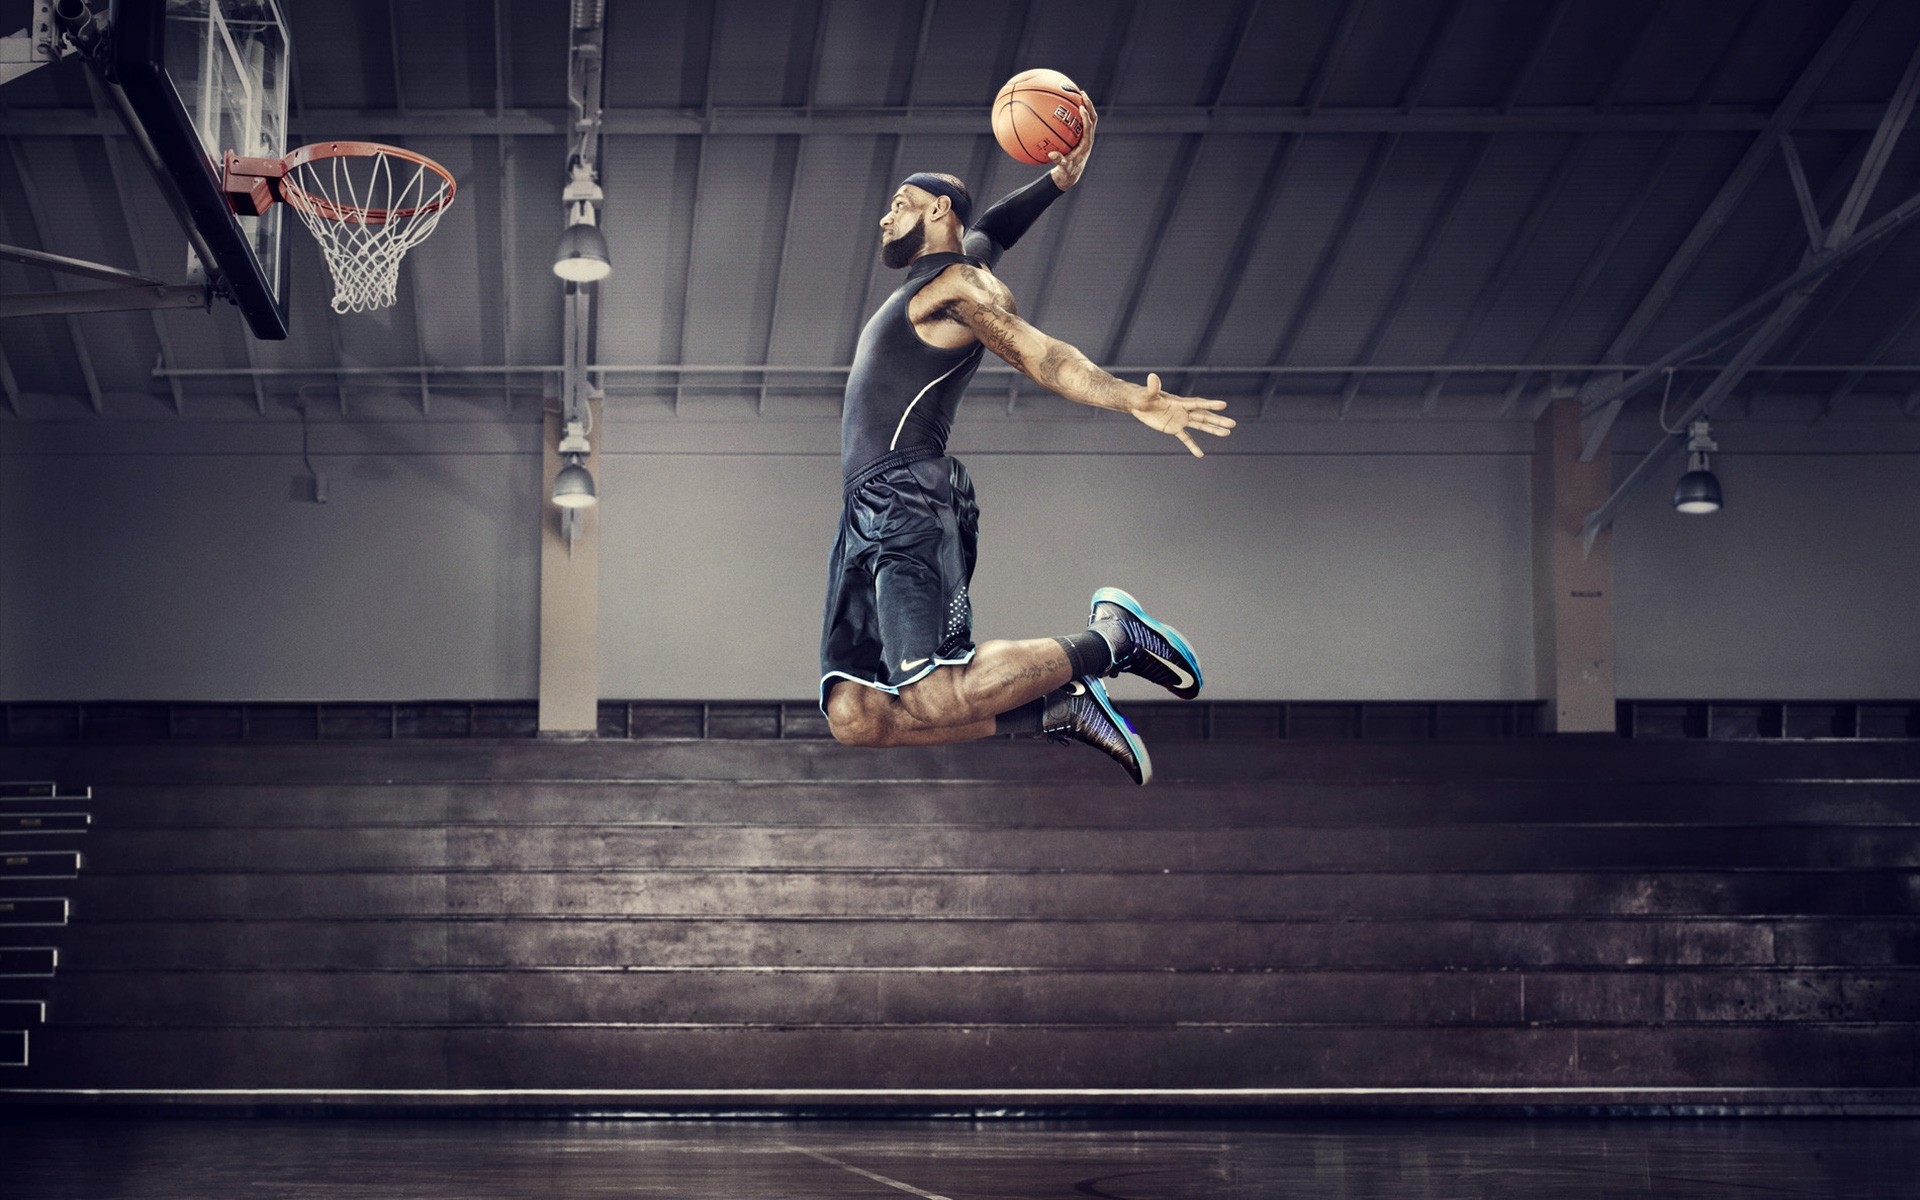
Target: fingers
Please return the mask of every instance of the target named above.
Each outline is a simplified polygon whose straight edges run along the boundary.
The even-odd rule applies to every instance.
[[[1204,453],[1185,430],[1179,430],[1175,435],[1194,457],[1200,458],[1204,457]]]

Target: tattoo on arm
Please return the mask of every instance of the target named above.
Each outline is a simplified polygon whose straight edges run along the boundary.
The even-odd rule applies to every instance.
[[[969,300],[961,300],[960,304],[961,312],[972,319],[963,320],[993,353],[1020,369],[1027,370],[1027,364],[1015,338],[1013,321],[1019,319],[1003,311]]]
[[[1081,351],[1071,345],[1033,330],[1044,343],[1044,350],[1037,358],[1022,347],[1017,332],[1022,320],[1004,306],[984,303],[968,296],[954,301],[955,318],[969,327],[988,349],[1044,386],[1076,402],[1119,411],[1130,410],[1132,387],[1091,363]]]

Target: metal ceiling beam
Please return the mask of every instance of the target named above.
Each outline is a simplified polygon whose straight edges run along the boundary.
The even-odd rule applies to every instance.
[[[1482,138],[1471,153],[1458,163],[1429,219],[1416,248],[1387,302],[1370,330],[1357,357],[1363,362],[1371,363],[1384,339],[1403,309],[1435,248],[1452,220],[1465,193],[1491,147],[1491,140]],[[1340,412],[1344,414],[1357,396],[1363,376],[1357,374],[1349,379],[1342,392]],[[1438,398],[1436,390],[1422,402]]]
[[[1570,178],[1583,141],[1576,137],[1569,140],[1557,160],[1531,198],[1515,232],[1506,242],[1499,258],[1479,289],[1463,321],[1451,339],[1445,357],[1451,359],[1463,352],[1474,339],[1521,263],[1526,260],[1528,250],[1544,223],[1546,217]],[[1429,402],[1437,407],[1438,391],[1429,391]]]
[[[851,358],[866,320],[876,274],[876,267],[871,263],[860,284],[859,297],[853,310],[854,320],[852,335],[843,346],[844,356]],[[916,77],[930,45],[933,13],[937,0],[926,0],[922,13],[915,53],[910,73]],[[905,135],[896,133],[890,139],[888,168],[878,187],[891,190],[901,175]],[[1020,31],[1013,44],[1018,50],[1009,58],[1017,61],[1019,49],[1024,49],[1029,31],[1035,0],[1028,0],[1022,16]],[[907,108],[912,109],[912,96],[909,92]],[[890,190],[882,193],[883,199],[891,194]],[[1003,77],[1005,72],[996,72],[996,77]]]
[[[1070,204],[1062,208],[1051,223],[1050,235],[1041,250],[1041,259],[1033,292],[1024,303],[1027,319],[1037,321],[1043,318],[1079,206]],[[1093,79],[1081,81],[1098,107],[1101,96],[1109,94],[1125,47],[1130,43],[1138,12],[1138,3],[1129,3],[1125,11],[1111,24],[1107,40],[1097,60],[1100,65]],[[1036,5],[1030,3],[1023,15],[1021,32],[1016,44],[1021,47],[1015,61],[1024,64],[1036,28],[1033,21]],[[1005,393],[1005,409],[1011,415],[1025,379],[1016,373],[1008,377]]]
[[[1391,157],[1396,141],[1391,134],[1376,140],[1352,188],[1337,224],[1308,277],[1305,288],[1269,359],[1269,365],[1287,365],[1300,334],[1315,312],[1361,213],[1369,202]],[[1261,402],[1263,407],[1271,398],[1271,387]]]
[[[1857,227],[1886,167],[1894,146],[1907,124],[1920,92],[1920,45],[1917,45],[1869,145],[1866,155],[1842,208],[1827,228],[1823,246],[1832,247],[1851,237]]]
[[[1524,357],[1530,360],[1539,358],[1558,338],[1595,283],[1613,262],[1619,247],[1633,227],[1657,185],[1677,159],[1687,139],[1669,135],[1653,163],[1603,232],[1602,237],[1541,327]],[[1732,56],[1732,52],[1755,12],[1750,3],[1694,92],[1693,103],[1702,107],[1711,97]],[[1597,102],[1597,107],[1610,111],[1628,68],[1654,26],[1657,10],[1650,10],[1627,49],[1617,60],[1613,71]]]
[[[1920,318],[1920,293],[1916,293],[1916,297],[1895,324],[1876,344],[1867,357],[1868,365],[1878,364],[1892,348],[1898,344]],[[1868,374],[1867,370],[1858,368],[1849,372],[1839,387],[1822,402],[1821,411],[1815,419],[1820,420],[1832,414],[1855,390]]]
[[[1791,340],[1777,357],[1783,362],[1796,362],[1817,337],[1844,308],[1847,301],[1863,281],[1873,273],[1876,265],[1895,244],[1895,239],[1884,239],[1841,272],[1846,277],[1828,286],[1822,293],[1820,311],[1807,315],[1793,332]],[[1782,377],[1781,371],[1756,367],[1749,373],[1741,399],[1750,415],[1756,402],[1770,394]]]
[[[1123,295],[1116,321],[1098,361],[1112,361],[1119,355],[1134,322],[1189,183],[1204,140],[1204,135],[1183,135],[1152,215],[1146,223],[1146,246]],[[1201,91],[1208,107],[1217,106],[1259,7],[1260,0],[1243,0],[1217,46]]]
[[[1657,158],[1630,193],[1627,202],[1618,210],[1579,272],[1564,291],[1523,356],[1528,359],[1537,358],[1554,344],[1595,283],[1613,264],[1620,245],[1632,229],[1658,183],[1677,160],[1685,143],[1685,139],[1669,138]]]
[[[407,113],[402,65],[401,39],[398,27],[397,10],[398,0],[387,0],[387,20],[392,78],[396,109],[403,114]],[[412,280],[410,271],[407,286],[409,308],[416,344],[416,355],[422,361],[426,360],[425,329],[419,287]],[[428,378],[420,374],[418,381],[420,407],[423,416],[428,414],[430,406],[430,394]]]
[[[165,281],[144,271],[134,272],[97,263],[11,245],[0,245],[0,260],[127,286],[167,286]]]
[[[1835,307],[1857,284],[1858,280],[1891,245],[1891,239],[1881,242],[1855,266],[1849,269],[1851,277],[1839,290],[1828,292],[1824,311],[1816,321],[1803,321],[1795,333],[1792,347],[1778,356],[1781,362],[1794,362],[1810,343],[1811,338],[1830,317]],[[1850,151],[1835,168],[1814,198],[1815,213],[1837,209],[1864,156],[1866,147],[1863,143]],[[1788,239],[1777,246],[1777,252],[1752,273],[1751,286],[1758,286],[1792,271],[1806,261],[1806,246]],[[1757,368],[1750,376],[1743,398],[1749,406],[1766,395],[1780,377],[1777,371]],[[1820,243],[1817,239],[1810,244],[1817,249]]]
[[[1210,358],[1221,329],[1247,273],[1255,248],[1278,208],[1281,186],[1302,139],[1294,135],[1278,142],[1252,197],[1225,262],[1221,279],[1201,328],[1200,338],[1190,357],[1190,361],[1205,362]],[[1185,395],[1192,386],[1192,375],[1181,376],[1175,392]]]
[[[1769,161],[1783,133],[1795,127],[1831,68],[1850,45],[1875,6],[1875,0],[1855,0],[1838,21],[1726,179],[1603,352],[1603,359],[1623,358],[1640,339],[1747,194],[1763,166]],[[1596,400],[1603,383],[1589,379],[1580,397],[1588,427],[1580,458],[1590,462],[1618,416],[1630,392],[1623,389],[1610,395],[1605,405]]]
[[[1849,241],[1808,259],[1803,267],[1705,329],[1641,368],[1605,363],[1594,365],[1591,370],[1609,373],[1604,377],[1617,381],[1603,388],[1590,403],[1595,407],[1604,407],[1617,396],[1654,383],[1662,372],[1720,344],[1731,335],[1752,324],[1766,306],[1826,276],[1850,258],[1911,222],[1920,212],[1920,193],[1916,193],[1861,231]],[[1751,369],[1784,370],[1794,369],[1794,363]],[[1630,370],[1635,373],[1619,382],[1619,374]]]
[[[5,354],[4,347],[0,345],[0,394],[3,394],[10,412],[14,417],[22,416],[21,403],[21,393],[9,360]]]
[[[1314,314],[1337,265],[1397,147],[1400,135],[1392,132],[1377,139],[1351,193],[1333,235],[1314,266],[1299,302],[1269,360],[1272,365],[1287,364],[1301,332]],[[1456,0],[1430,24],[1424,44],[1400,99],[1404,111],[1413,111],[1431,78],[1446,31],[1453,26],[1462,0]],[[1277,376],[1262,394],[1259,407],[1262,414],[1278,389]],[[1355,390],[1343,394],[1341,416],[1345,415]]]
[[[1354,363],[1335,365],[1227,365],[1195,363],[1166,367],[1149,364],[1117,364],[1114,370],[1143,373],[1147,371],[1190,372],[1198,375],[1262,377],[1272,375],[1338,378],[1353,373],[1380,375],[1512,375],[1516,373],[1554,373],[1573,375],[1587,372],[1646,369],[1664,372],[1662,364],[1618,364],[1591,362],[1493,362],[1403,363]],[[423,373],[433,376],[551,375],[563,371],[563,364],[485,365],[455,366],[421,363],[389,366],[236,368],[157,368],[150,373],[155,378],[327,377],[332,375],[405,377]],[[850,365],[807,366],[742,362],[729,364],[600,363],[587,368],[592,375],[651,374],[691,376],[828,375],[848,373]],[[1751,370],[1769,370],[1792,374],[1920,374],[1920,362],[1894,363],[1841,362],[1837,363],[1782,363],[1757,365]],[[1673,367],[1676,374],[1709,374],[1724,371],[1728,363],[1702,362]],[[983,366],[982,373],[994,373],[1004,368]]]
[[[1524,257],[1524,252],[1569,177],[1585,138],[1577,135],[1569,141],[1523,215],[1515,235],[1480,288],[1466,318],[1450,340],[1448,356],[1457,355],[1472,340]],[[1572,0],[1558,0],[1533,36],[1531,50],[1510,83],[1499,109],[1510,114],[1543,59],[1570,7]],[[1622,55],[1602,87],[1595,111],[1604,111],[1616,93],[1629,56]],[[1435,374],[1424,391],[1421,410],[1424,415],[1437,411],[1447,378],[1446,374]],[[1530,375],[1517,375],[1504,394],[1500,415],[1504,417],[1513,411]],[[1632,44],[1636,47],[1651,23],[1644,21]],[[1482,134],[1483,147],[1491,146],[1492,135]]]
[[[496,149],[500,196],[501,323],[500,342],[503,363],[510,367],[513,362],[513,256],[517,227],[517,204],[512,183],[511,133],[496,131]],[[493,0],[494,46],[495,119],[501,119],[507,111],[510,54],[506,23],[505,0]],[[512,411],[514,399],[509,376],[503,376],[503,399],[508,413]],[[561,123],[554,133],[564,136],[571,124],[571,113],[563,111]]]
[[[808,140],[804,136],[782,140],[792,152],[792,163],[787,175],[785,213],[780,232],[774,275],[767,293],[768,320],[761,355],[762,362],[770,362],[776,331],[779,326],[779,305],[782,282],[786,275],[798,210],[801,180],[805,169]],[[805,72],[801,93],[801,107],[809,111],[813,107],[819,67],[825,52],[828,23],[826,16],[816,5],[812,21],[815,31],[808,60],[801,69]],[[764,415],[768,389],[763,379],[756,401],[756,411]],[[922,22],[930,16],[933,0],[924,0]],[[908,88],[910,97],[911,81],[909,77]]]
[[[680,264],[680,302],[671,314],[674,324],[672,338],[673,356],[677,359],[684,358],[687,307],[691,297],[693,255],[698,233],[699,207],[708,167],[706,130],[697,130],[698,136],[695,143],[696,165],[685,220],[680,224],[686,231],[685,251]],[[713,111],[713,82],[721,5],[715,4],[710,9],[702,77],[700,84],[704,113]],[[672,403],[674,414],[679,414],[684,389],[676,385]]]
[[[46,214],[38,186],[29,170],[21,144],[17,141],[9,141],[7,145],[25,204],[29,224],[35,239],[43,248],[49,245]],[[89,345],[75,316],[67,315],[63,318],[82,376],[93,411],[97,414],[105,412],[103,397],[93,365]]]
[[[1894,95],[1890,99],[1882,121],[1869,145],[1840,211],[1828,227],[1820,245],[1824,248],[1831,248],[1852,236],[1881,178],[1895,143],[1907,125],[1916,102],[1920,97],[1920,46],[1916,46]],[[1920,309],[1913,308],[1869,357],[1870,361],[1878,359],[1895,343]],[[1817,420],[1830,415],[1834,406],[1858,384],[1852,376],[1824,403]],[[1884,253],[1887,246],[1883,243],[1879,253]]]
[[[1590,107],[1528,106],[1505,111],[1484,107],[1430,106],[1414,110],[1368,107],[1318,108],[1258,106],[1118,106],[1101,114],[1126,133],[1341,134],[1584,133],[1607,134],[1772,133],[1778,128],[1770,110],[1752,105],[1718,105],[1705,108],[1663,105],[1597,110]],[[603,132],[623,136],[831,134],[840,135],[917,135],[978,134],[987,123],[980,107],[830,107],[805,111],[775,107],[609,109]],[[348,127],[367,137],[553,137],[567,134],[568,116],[563,108],[482,109],[308,109],[288,121],[294,139],[324,138]],[[76,109],[14,109],[0,117],[0,138],[128,137],[119,120]],[[1882,105],[1846,103],[1810,107],[1788,126],[1797,131],[1865,131],[1876,127]]]
[[[1848,209],[1855,221],[1885,164],[1886,152],[1905,123],[1920,92],[1920,47],[1916,47],[1896,94],[1883,107],[1883,120],[1867,153],[1857,169],[1842,216],[1838,216],[1822,237],[1823,250],[1804,254],[1799,270],[1726,318],[1661,357],[1654,365],[1610,386],[1604,381],[1590,381],[1583,390],[1583,405],[1588,415],[1605,408],[1616,414],[1627,394],[1654,381],[1658,371],[1685,359],[1688,354],[1717,344],[1716,339],[1739,329],[1767,303],[1787,296],[1802,286],[1815,284],[1846,260],[1900,226],[1913,215],[1911,209],[1920,196],[1909,199],[1857,234],[1851,225],[1842,226]],[[1618,338],[1604,357],[1611,358],[1623,345]]]
[[[0,318],[186,308],[208,308],[210,301],[208,289],[200,284],[138,285],[123,287],[0,294]]]
[[[1829,227],[1820,254],[1808,252],[1808,265],[1858,247],[1867,239],[1868,231],[1855,232],[1855,226],[1877,184],[1892,145],[1907,122],[1920,91],[1920,46],[1916,46],[1898,88],[1887,104],[1884,118],[1860,167],[1841,213]],[[1694,420],[1708,416],[1802,313],[1830,270],[1814,274],[1801,286],[1782,294],[1775,308],[1716,377],[1675,423],[1683,430]],[[1609,525],[1623,502],[1662,464],[1682,449],[1683,434],[1669,434],[1647,453],[1603,505],[1588,515],[1581,531],[1588,546]],[[1903,221],[1920,212],[1920,194],[1914,195],[1874,225],[1874,229],[1890,228],[1895,218]]]
[[[1275,149],[1254,195],[1259,203],[1249,205],[1227,261],[1227,266],[1213,300],[1191,361],[1204,362],[1209,358],[1222,325],[1244,281],[1256,245],[1278,209],[1281,187],[1303,138],[1298,134],[1285,136]],[[1308,113],[1319,109],[1334,72],[1363,10],[1365,0],[1353,0],[1343,8],[1340,21],[1330,31],[1301,97]],[[1194,372],[1184,373],[1178,391],[1185,394],[1193,387]],[[1263,395],[1258,416],[1264,414],[1267,397]]]
[[[102,139],[102,152],[106,160],[113,191],[123,220],[127,228],[136,266],[144,274],[153,274],[134,215],[135,209],[126,180],[127,170],[121,159],[127,143],[118,139]],[[176,361],[169,334],[158,313],[152,313],[149,318],[157,342],[162,365]],[[104,96],[102,86],[93,72],[83,72],[96,113],[108,113],[111,106]],[[176,415],[184,415],[184,395],[178,381],[168,380],[171,399]]]
[[[1779,139],[1780,149],[1789,173],[1795,196],[1808,236],[1808,246],[1817,247],[1821,244],[1824,234],[1823,224],[1809,186],[1804,166],[1790,132],[1784,130]]]
[[[1577,275],[1538,332],[1525,357],[1534,359],[1556,338],[1610,259],[1648,197],[1652,182],[1664,174],[1683,141],[1679,136],[1670,136],[1664,152],[1641,187],[1603,235],[1600,246]],[[1655,25],[1658,9],[1647,9],[1637,29],[1615,61],[1594,100],[1596,111],[1611,112],[1629,67]],[[1694,106],[1697,110],[1710,95],[1744,29],[1753,17],[1754,6],[1750,4],[1696,91]],[[1514,412],[1532,375],[1518,376],[1506,392],[1501,411],[1502,417]],[[1558,169],[1570,169],[1588,143],[1589,134],[1576,135],[1565,150]],[[1554,376],[1542,390],[1535,406],[1535,419],[1556,396],[1563,380]],[[1430,393],[1429,404],[1438,407],[1438,387]],[[1518,99],[1519,87],[1508,95],[1509,107]],[[1518,257],[1507,260],[1512,265],[1518,264]],[[1477,333],[1478,319],[1471,326]],[[1528,238],[1537,229],[1529,227]]]

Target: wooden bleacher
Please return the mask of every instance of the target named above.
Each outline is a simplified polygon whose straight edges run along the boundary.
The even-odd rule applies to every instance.
[[[1159,741],[1159,781],[1141,790],[1091,751],[1003,740],[927,751],[857,752],[818,740],[432,741],[0,747],[0,774],[33,768],[94,781],[85,876],[64,882],[76,900],[30,1065],[0,1074],[1,1101],[40,1102],[85,1088],[149,1098],[716,1109],[875,1106],[990,1108],[1119,1104],[1809,1107],[1844,1112],[1915,1104],[1920,1022],[1920,742],[1650,742],[1535,738],[1455,742]]]
[[[34,1035],[44,1027],[52,984],[59,961],[58,944],[69,922],[72,888],[84,862],[80,845],[90,826],[89,793],[62,793],[54,781],[0,781],[0,1068],[25,1068],[31,1064]],[[0,1086],[9,1076],[0,1073]]]

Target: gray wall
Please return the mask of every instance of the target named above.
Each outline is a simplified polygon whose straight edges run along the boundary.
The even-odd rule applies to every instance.
[[[0,699],[520,699],[536,693],[537,541],[530,501],[537,486],[537,429],[525,404],[520,419],[436,409],[432,420],[357,405],[353,420],[315,418],[311,457],[330,483],[326,506],[295,501],[300,429],[292,417],[4,424],[0,438]],[[1205,653],[1213,699],[1518,698],[1532,695],[1527,429],[1523,422],[1252,422],[1200,463],[1125,420],[1052,411],[1013,420],[982,403],[955,434],[984,502],[984,554],[975,589],[980,637],[1037,636],[1075,628],[1096,585],[1125,585],[1185,630]],[[1920,524],[1920,456],[1879,429],[1755,423],[1720,430],[1729,509],[1709,519],[1680,519],[1664,503],[1673,467],[1623,513],[1616,541],[1619,693],[1636,697],[1906,697],[1920,692],[1920,633],[1908,617],[1920,592],[1920,563],[1906,532]],[[838,507],[835,427],[816,418],[744,420],[691,405],[679,419],[638,403],[613,410],[602,432],[602,695],[621,698],[791,698],[813,694],[823,563]],[[1622,429],[1617,469],[1628,468],[1647,431]]]

